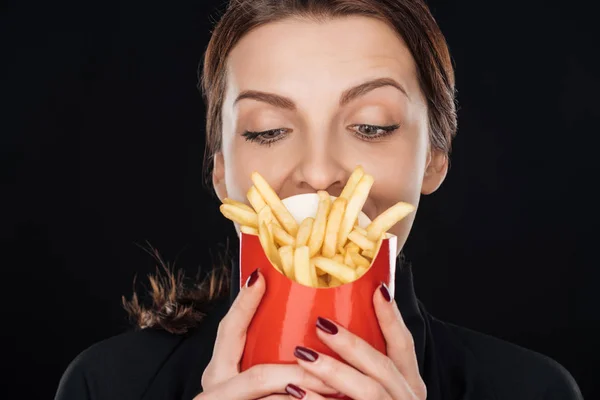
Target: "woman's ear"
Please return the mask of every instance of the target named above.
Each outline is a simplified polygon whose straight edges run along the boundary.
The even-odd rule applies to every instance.
[[[429,195],[437,190],[443,182],[448,172],[448,156],[445,152],[438,150],[430,150],[429,152],[423,179],[421,193],[425,195]]]
[[[225,183],[225,170],[223,153],[220,151],[214,154],[213,161],[213,166],[212,179],[213,187],[217,196],[222,202],[227,196],[227,191]]]

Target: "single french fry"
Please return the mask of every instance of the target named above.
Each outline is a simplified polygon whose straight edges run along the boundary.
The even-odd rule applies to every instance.
[[[303,220],[298,229],[298,232],[296,238],[296,247],[305,246],[308,244],[309,239],[312,229],[314,223],[314,219],[312,217],[308,217]]]
[[[344,264],[344,257],[340,254],[335,254],[332,259],[337,262]]]
[[[370,266],[370,261],[365,258],[359,254],[354,252],[349,252],[350,256],[351,256],[353,261],[357,268],[358,270],[358,267],[366,267],[366,268]]]
[[[348,235],[348,239],[360,247],[361,249],[366,250],[373,250],[375,246],[375,244],[364,236],[359,233],[355,231],[353,231]]]
[[[296,248],[294,254],[294,274],[296,282],[306,286],[311,287],[312,285],[312,280],[310,270],[310,264],[309,251],[308,246],[301,246],[303,247]]]
[[[251,177],[252,181],[265,202],[270,206],[275,216],[285,230],[294,237],[297,235],[298,225],[296,221],[276,193],[262,176],[257,172],[252,172]]]
[[[251,207],[243,203],[232,199],[226,198],[223,200],[223,204],[227,204],[236,206],[239,208],[243,209],[252,213],[253,213],[256,211]]]
[[[350,252],[360,253],[360,247],[356,244],[350,241],[345,247],[347,253]]]
[[[320,285],[318,277],[316,271],[316,267],[314,261],[314,259],[311,259],[309,263],[309,266],[312,284],[313,287],[316,288],[320,287]]]
[[[272,213],[270,207],[266,206],[258,213],[258,225],[259,239],[261,240],[261,244],[270,261],[278,265],[280,267],[279,256],[276,249],[273,233],[271,227],[275,218]],[[267,233],[261,232],[266,226]],[[281,273],[281,267],[279,268]],[[272,254],[275,252],[276,254]]]
[[[366,229],[359,227],[361,226],[355,225],[353,228],[354,231],[356,231],[364,236],[367,236],[368,234],[366,230]]]
[[[360,266],[362,267],[357,267],[356,272],[358,277],[362,277],[364,274],[368,269],[368,267],[364,267]]]
[[[248,191],[246,196],[256,213],[260,212],[265,205],[266,207],[266,204],[264,200],[254,185]]]
[[[322,254],[324,257],[331,258],[335,255],[339,230],[347,202],[346,198],[337,198],[333,203],[327,222],[325,236],[322,248]]]
[[[328,216],[331,208],[331,199],[329,195],[326,191],[318,191],[319,201],[317,212],[312,228],[308,244],[310,251],[310,256],[313,257],[320,251],[324,240]]]
[[[350,252],[346,252],[345,256],[344,257],[344,261],[343,263],[348,266],[354,268],[356,268],[356,266],[350,254]]]
[[[364,174],[358,183],[347,204],[339,230],[337,246],[340,248],[345,245],[349,234],[351,233],[355,223],[369,195],[372,186],[374,182],[374,180],[372,176],[368,174]]]
[[[375,245],[373,250],[366,250],[362,251],[361,255],[370,259],[373,260],[379,252],[382,242],[385,238],[387,233],[383,233],[380,237]]]
[[[230,204],[221,204],[220,209],[221,213],[227,218],[242,225],[245,225],[250,227],[257,228],[258,226],[258,221],[257,214],[254,213]]]
[[[356,279],[356,274],[355,270],[343,264],[337,262],[328,258],[322,257],[316,257],[312,260],[314,260],[316,266],[325,271],[332,276],[337,278],[344,283],[350,282]]]
[[[359,182],[364,175],[364,171],[361,166],[357,166],[352,173],[349,178],[342,192],[339,197],[344,198],[348,200],[354,191]]]
[[[372,259],[374,258],[374,251],[372,250],[363,250],[361,254],[362,256],[367,258]]]
[[[383,241],[384,239],[385,241],[387,233],[385,232],[381,234],[375,246],[375,248],[373,251],[373,257],[371,258],[375,258],[379,252]]]
[[[270,232],[272,233],[272,231],[271,227],[275,222],[276,221],[271,209],[268,205],[264,207],[263,207],[259,213],[258,214],[258,221],[259,225],[264,222],[267,226],[268,227]]]
[[[294,271],[294,248],[290,245],[286,245],[288,246],[283,246],[278,249],[284,274],[289,278],[293,279],[295,278]]]
[[[280,246],[295,246],[295,239],[289,234],[279,225],[272,222],[270,227],[274,237],[275,242]]]
[[[331,276],[330,280],[328,284],[328,285],[330,288],[339,286],[343,284],[343,282],[337,278],[333,276]]]
[[[245,225],[241,225],[240,227],[240,231],[243,233],[247,234],[256,235],[258,236],[258,229],[256,228],[250,227]]]
[[[268,258],[274,266],[279,272],[283,273],[281,266],[281,261],[276,247],[274,243],[272,235],[266,223],[264,221],[260,223],[258,230],[259,232],[259,239],[262,246]]]
[[[400,202],[389,208],[373,220],[366,229],[368,234],[367,236],[370,240],[374,241],[378,240],[381,235],[386,232],[402,219],[415,210],[414,206],[408,203],[403,202]]]

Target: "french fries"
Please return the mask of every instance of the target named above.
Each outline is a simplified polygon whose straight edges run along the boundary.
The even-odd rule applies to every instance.
[[[244,225],[241,225],[240,230],[243,233],[254,235],[258,236],[258,230],[259,229]]]
[[[281,224],[292,236],[296,236],[298,229],[298,225],[296,221],[272,188],[268,184],[265,179],[256,172],[251,174],[251,178],[256,188],[266,204],[270,206],[276,218]]]
[[[364,267],[368,268],[370,265],[370,263],[366,258],[359,254],[355,252],[349,252],[351,258],[354,264],[358,267]]]
[[[380,236],[409,214],[415,210],[414,206],[408,203],[403,202],[399,202],[385,211],[373,220],[366,229],[367,231],[367,236],[370,240],[374,241],[378,240]]]
[[[280,226],[278,224],[272,223],[271,225],[271,229],[273,233],[274,239],[277,244],[281,246],[295,246],[296,240]]]
[[[333,203],[327,222],[324,240],[322,250],[322,255],[328,258],[332,258],[335,254],[340,226],[345,209],[348,201],[344,198],[338,197]]]
[[[356,272],[354,269],[336,261],[328,258],[322,257],[315,257],[314,259],[315,265],[332,276],[335,277],[344,283],[348,283],[356,279]]]
[[[258,219],[257,214],[253,213],[234,205],[230,204],[221,204],[220,209],[221,213],[227,218],[242,225],[248,226],[254,228],[258,228]]]
[[[319,287],[321,286],[321,282],[316,272],[316,268],[315,259],[313,258],[314,259],[310,259],[309,267],[309,271],[311,276],[312,284],[313,287]],[[322,279],[326,279],[323,277],[322,275]]]
[[[353,230],[357,232],[366,237],[368,236],[367,230],[357,225],[356,224],[353,228]]]
[[[289,278],[295,279],[294,266],[294,248],[291,244],[286,246],[281,246],[278,250],[281,261],[284,274]]]
[[[366,201],[374,181],[372,175],[364,174],[358,183],[349,200],[346,207],[339,231],[337,244],[338,248],[342,248],[346,243],[348,236],[351,232]]]
[[[256,188],[253,185],[247,193],[247,198],[252,206],[256,213],[260,212],[265,205],[266,207],[266,204],[262,197]]]
[[[361,166],[357,166],[349,178],[346,184],[339,197],[349,199],[351,195],[355,190],[356,187],[364,174],[364,170]]]
[[[299,226],[297,235],[296,240],[296,247],[306,246],[308,242],[312,230],[314,219],[309,217],[304,220]]]
[[[359,247],[364,250],[373,250],[375,246],[376,245],[372,242],[366,237],[362,235],[356,231],[352,231],[348,236],[348,240],[349,239]]]
[[[340,196],[333,200],[325,190],[318,191],[318,204],[316,214],[301,221],[296,221],[277,194],[260,174],[253,172],[251,178],[253,185],[246,194],[249,205],[230,199],[224,199],[219,211],[227,218],[238,224],[241,232],[245,234],[257,235],[265,254],[278,272],[302,285],[317,288],[332,288],[354,281],[366,273],[377,255],[388,230],[416,209],[411,204],[400,202],[391,207],[373,220],[366,228],[358,225],[358,217],[367,200],[374,182],[373,177],[365,172],[359,165],[350,176]]]
[[[374,252],[371,250],[365,250],[360,254],[363,256],[367,258],[374,258]]]
[[[321,249],[324,240],[327,220],[331,207],[331,200],[329,194],[325,191],[318,191],[319,202],[317,211],[308,243],[310,255],[312,257],[316,255]]]
[[[281,261],[277,249],[273,240],[272,234],[268,227],[266,222],[260,222],[259,229],[258,228],[260,242],[268,258],[276,268],[278,271],[282,272],[281,265]]]
[[[237,207],[252,213],[254,210],[253,208],[241,202],[231,199],[226,198],[223,202],[225,204],[233,205]]]
[[[313,287],[313,282],[312,277],[313,275],[310,271],[311,266],[310,263],[309,250],[307,246],[302,246],[295,249],[294,256],[294,265],[295,281],[306,286]]]
[[[346,252],[356,252],[356,253],[360,252],[360,247],[354,243],[352,242],[350,242],[345,246]]]

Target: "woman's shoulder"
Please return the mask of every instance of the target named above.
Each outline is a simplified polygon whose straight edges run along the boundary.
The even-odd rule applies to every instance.
[[[184,334],[175,334],[156,328],[140,329],[123,333],[94,344],[79,354],[70,364],[62,376],[55,399],[59,400],[82,399],[139,399],[152,385],[162,385],[166,382],[173,382],[173,377],[178,375],[189,376],[193,369],[203,369],[210,359],[219,322],[227,311],[228,301],[220,300],[211,310],[197,327]],[[202,371],[198,371],[199,375],[196,380],[199,386]],[[187,382],[179,381],[178,386],[185,385]],[[180,386],[172,390],[181,390]]]
[[[553,399],[574,400],[583,399],[580,390],[571,374],[559,363],[547,356],[495,337],[459,326],[435,320],[433,329],[440,333],[444,330],[458,340],[464,348],[469,368],[475,369],[476,375],[485,381],[483,384],[493,390],[498,399],[530,399],[549,400]]]

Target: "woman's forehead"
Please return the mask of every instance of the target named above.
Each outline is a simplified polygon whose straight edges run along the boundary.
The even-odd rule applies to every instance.
[[[331,89],[339,85],[339,90],[365,80],[383,77],[389,77],[400,81],[408,91],[418,90],[417,74],[413,59],[403,40],[386,24],[376,19],[364,17],[349,17],[322,22],[292,19],[264,25],[250,32],[240,40],[230,53],[228,60],[228,93],[249,90],[281,90],[296,93],[306,87]]]

